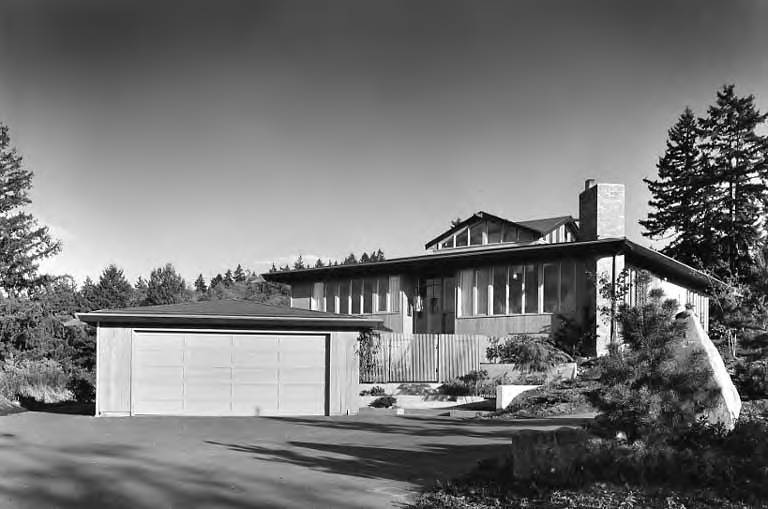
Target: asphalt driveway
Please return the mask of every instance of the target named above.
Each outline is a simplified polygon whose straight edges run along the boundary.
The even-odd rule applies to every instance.
[[[367,416],[299,418],[174,418],[170,417],[102,418],[33,412],[0,417],[0,507],[126,508],[139,509],[210,507],[232,508],[313,507],[355,508],[360,507],[396,507],[409,500],[422,487],[466,472],[480,459],[501,454],[510,435],[522,429],[544,429],[582,422],[571,419],[530,420],[517,423],[437,417]]]

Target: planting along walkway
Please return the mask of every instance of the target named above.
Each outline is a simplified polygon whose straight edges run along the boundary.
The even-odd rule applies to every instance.
[[[483,458],[503,453],[510,435],[522,429],[551,429],[564,425],[579,425],[584,419],[559,418],[510,422],[468,420],[440,417],[365,416],[301,418],[176,418],[168,417],[106,418],[33,412],[0,417],[0,507],[126,508],[209,507],[235,508],[310,507],[391,507],[408,500],[423,486],[464,473]]]

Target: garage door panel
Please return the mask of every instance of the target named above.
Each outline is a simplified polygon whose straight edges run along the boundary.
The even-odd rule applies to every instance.
[[[189,334],[185,336],[185,345],[187,349],[197,349],[222,350],[223,348],[227,348],[231,345],[232,337],[228,335]]]
[[[231,397],[232,386],[228,383],[214,383],[192,382],[186,382],[184,388],[185,392],[184,396],[185,404],[198,401],[221,401],[228,403]]]
[[[183,350],[179,349],[180,350],[141,350],[136,353],[136,359],[137,365],[144,366],[183,366]]]
[[[134,411],[137,414],[173,415],[184,415],[184,410],[182,400],[168,400],[154,399],[152,400],[145,400],[137,401]]]
[[[296,383],[323,384],[325,373],[325,369],[321,366],[315,367],[281,367],[280,372],[280,383]]]
[[[232,368],[232,380],[234,384],[245,383],[269,383],[276,384],[279,380],[279,371],[277,367],[272,367],[268,368]]]
[[[238,367],[277,367],[279,360],[279,356],[276,346],[274,350],[262,353],[251,350],[247,350],[241,351],[236,349],[232,351],[232,365]]]
[[[279,413],[285,415],[294,415],[305,414],[309,411],[314,414],[323,414],[325,410],[325,392],[323,386],[316,384],[281,384],[280,390],[281,394],[280,401]]]
[[[214,350],[210,348],[194,349],[188,346],[184,352],[184,363],[188,366],[212,366],[229,368],[231,366],[232,352],[226,347]]]
[[[272,414],[277,413],[279,397],[278,396],[278,386],[274,384],[250,384],[248,385],[235,385],[233,389],[232,408],[234,413],[242,413],[246,415],[264,415],[266,411]]]
[[[143,334],[135,336],[136,350],[164,350],[175,349],[179,350],[183,349],[184,341],[184,335],[178,334]]]
[[[231,368],[227,367],[207,367],[201,366],[197,367],[193,366],[185,369],[184,375],[185,383],[225,383],[229,384],[231,381]]]
[[[188,415],[203,416],[210,416],[227,415],[231,413],[229,399],[225,400],[207,400],[185,401],[184,413]]]
[[[279,342],[279,337],[272,335],[236,335],[232,337],[234,349],[239,351],[246,350],[261,352],[274,352]]]

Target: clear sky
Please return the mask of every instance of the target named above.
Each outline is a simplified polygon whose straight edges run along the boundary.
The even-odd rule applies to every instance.
[[[736,82],[738,94],[756,94],[759,108],[768,110],[768,1],[496,1],[490,0],[205,2],[5,0],[0,5],[0,119],[10,126],[12,139],[35,174],[32,211],[64,241],[63,252],[43,267],[50,272],[97,276],[107,263],[118,263],[132,280],[169,260],[191,281],[199,271],[207,277],[240,263],[259,272],[296,255],[342,258],[348,253],[382,248],[388,257],[422,253],[423,243],[447,227],[451,219],[483,210],[515,220],[578,213],[577,196],[586,178],[626,184],[628,236],[645,243],[636,220],[645,216],[648,194],[641,178],[653,175],[669,128],[687,104],[701,115],[723,83]]]

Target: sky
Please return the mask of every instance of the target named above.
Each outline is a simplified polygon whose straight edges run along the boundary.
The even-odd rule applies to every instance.
[[[734,82],[739,95],[755,94],[760,110],[768,110],[768,2],[547,0],[293,1],[117,1],[5,0],[0,4],[0,122],[6,123],[27,167],[35,172],[31,210],[64,243],[62,252],[41,266],[47,272],[95,278],[108,263],[117,263],[131,280],[169,261],[191,282],[201,272],[206,278],[239,264],[258,272],[296,257],[332,259],[381,248],[388,258],[423,253],[424,243],[448,227],[451,220],[482,210],[514,220],[578,214],[578,195],[586,178],[627,185],[627,236],[646,245],[661,246],[642,237],[637,221],[647,215],[648,190],[641,179],[654,176],[668,130],[686,105],[702,116],[721,85]]]

